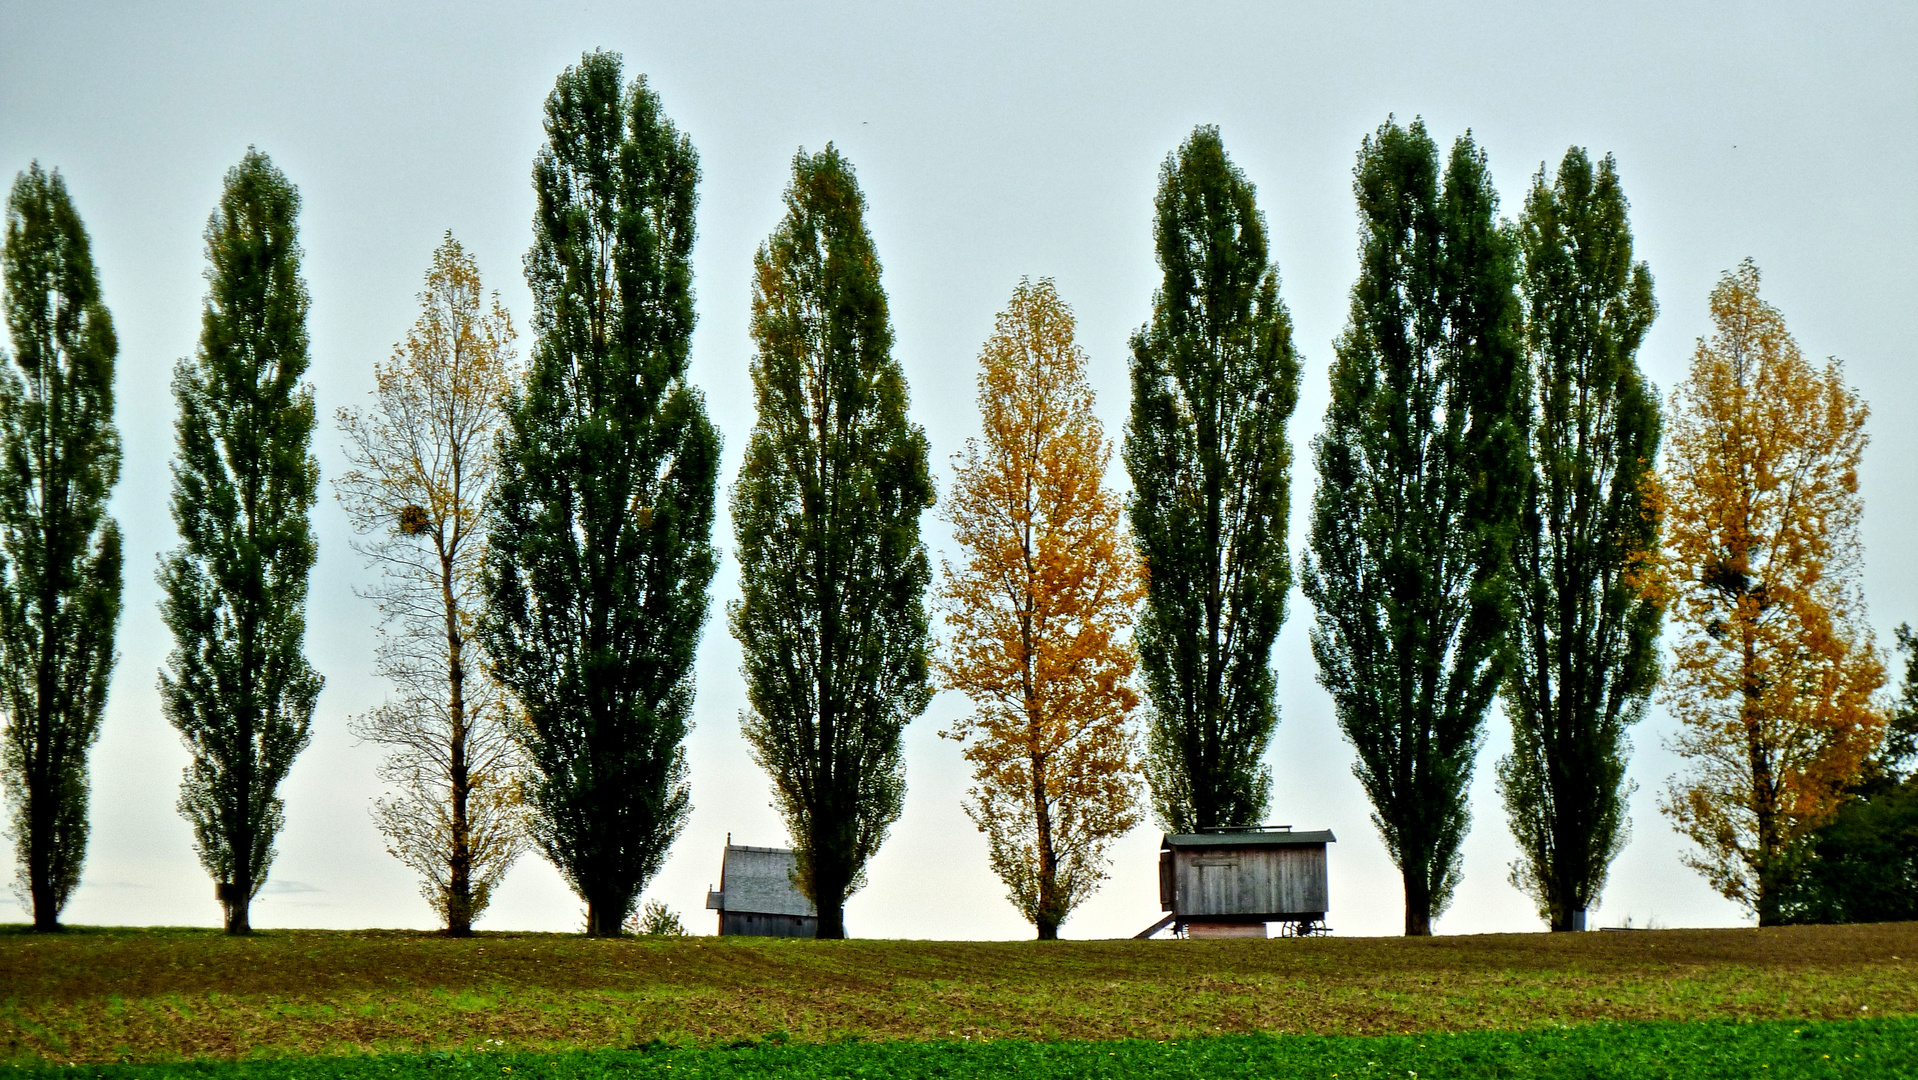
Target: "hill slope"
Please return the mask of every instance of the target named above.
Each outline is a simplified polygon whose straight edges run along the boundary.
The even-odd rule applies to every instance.
[[[1393,1032],[1524,1028],[1601,1020],[1830,1019],[1918,1014],[1918,923],[1874,926],[1375,939],[960,943],[893,941],[824,942],[710,938],[595,940],[556,935],[486,934],[464,941],[411,932],[280,931],[237,940],[202,930],[78,930],[52,937],[0,931],[0,1062],[98,1061],[441,1050],[554,1050],[667,1042],[711,1044],[783,1033],[792,1039],[1156,1039],[1232,1033],[1379,1034]]]

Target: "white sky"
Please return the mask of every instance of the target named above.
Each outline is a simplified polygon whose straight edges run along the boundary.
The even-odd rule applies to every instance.
[[[1110,436],[1126,415],[1125,348],[1158,280],[1149,234],[1157,165],[1197,123],[1219,123],[1231,155],[1257,185],[1304,362],[1292,531],[1297,552],[1312,483],[1307,446],[1326,404],[1326,370],[1357,263],[1350,174],[1359,141],[1389,115],[1423,116],[1442,145],[1470,126],[1514,215],[1532,173],[1573,144],[1616,154],[1662,311],[1640,359],[1663,392],[1681,379],[1716,275],[1749,254],[1808,355],[1837,355],[1875,413],[1864,471],[1865,590],[1880,641],[1917,611],[1918,446],[1908,327],[1918,286],[1918,9],[1906,4],[1638,4],[785,4],[195,5],[0,3],[0,174],[39,162],[62,170],[88,227],[121,344],[118,393],[127,461],[113,507],[128,541],[120,660],[94,769],[93,844],[68,922],[213,925],[218,908],[173,804],[185,754],[160,711],[153,682],[171,641],[156,613],[155,559],[175,543],[167,506],[172,364],[194,350],[203,285],[202,230],[226,169],[255,143],[301,188],[322,472],[342,471],[334,409],[365,399],[372,367],[410,325],[429,252],[451,227],[524,328],[531,311],[518,260],[530,243],[530,173],[544,97],[561,69],[595,46],[624,53],[629,74],[645,73],[703,160],[693,378],[726,440],[728,484],[752,420],[747,367],[750,256],[777,221],[792,153],[834,140],[859,169],[913,401],[942,465],[976,429],[973,359],[1020,275],[1052,276],[1077,312]],[[373,608],[352,591],[369,580],[330,488],[314,514],[322,551],[312,586],[308,655],[328,679],[308,748],[284,788],[289,820],[255,926],[430,926],[433,916],[368,819],[378,751],[349,737],[345,722],[385,693],[370,673]],[[907,808],[847,912],[856,936],[1026,937],[959,805],[968,778],[956,745],[934,735],[967,706],[947,693],[907,733]],[[1273,822],[1334,829],[1331,924],[1342,934],[1397,933],[1402,897],[1305,644],[1310,609],[1297,594],[1274,655],[1283,717],[1275,743]],[[724,842],[783,844],[784,830],[738,733],[738,653],[720,615],[737,588],[728,520],[716,537],[727,552],[700,654],[691,823],[650,892],[710,933],[703,902]],[[1657,708],[1635,735],[1633,841],[1617,863],[1595,924],[1736,925],[1743,915],[1690,872],[1653,800],[1676,764],[1663,746],[1671,721]],[[1509,738],[1495,714],[1476,780],[1462,886],[1440,933],[1535,929],[1539,921],[1505,877],[1515,852],[1490,775]],[[1155,832],[1147,825],[1118,845],[1111,881],[1065,928],[1067,936],[1127,936],[1156,920]],[[573,930],[582,907],[535,854],[513,869],[481,927]],[[931,515],[924,533],[937,560],[947,536]]]

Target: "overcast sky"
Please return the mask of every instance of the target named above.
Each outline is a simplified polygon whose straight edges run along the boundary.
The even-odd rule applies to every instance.
[[[1910,327],[1918,285],[1918,6],[1891,4],[1016,4],[538,4],[110,5],[0,1],[0,176],[38,162],[61,170],[87,225],[121,346],[117,384],[126,461],[112,507],[126,534],[126,587],[118,666],[94,767],[93,833],[85,877],[65,916],[70,923],[217,924],[218,906],[173,803],[186,754],[160,712],[154,679],[171,641],[156,612],[155,560],[176,542],[167,508],[174,362],[194,351],[203,286],[202,231],[227,169],[255,144],[300,187],[322,473],[343,471],[334,409],[366,400],[372,370],[414,319],[422,273],[444,229],[464,242],[523,328],[531,310],[519,263],[530,242],[531,175],[544,97],[560,71],[593,47],[621,52],[700,152],[703,174],[695,263],[699,317],[691,370],[725,439],[728,484],[750,428],[748,305],[751,254],[776,223],[793,153],[834,141],[859,170],[917,421],[927,427],[945,488],[950,457],[977,428],[973,383],[977,351],[1020,276],[1051,276],[1076,312],[1109,434],[1122,430],[1127,335],[1147,319],[1156,281],[1149,226],[1158,164],[1198,124],[1219,124],[1230,155],[1257,186],[1304,362],[1291,533],[1299,550],[1331,352],[1357,265],[1351,171],[1360,140],[1389,116],[1422,116],[1442,146],[1468,127],[1488,154],[1508,214],[1516,214],[1531,175],[1575,145],[1616,156],[1661,310],[1639,359],[1662,393],[1682,379],[1716,276],[1749,255],[1808,356],[1837,356],[1874,413],[1864,469],[1865,593],[1881,645],[1900,620],[1918,621],[1918,429]],[[354,592],[370,581],[330,487],[314,514],[321,552],[312,587],[308,653],[327,680],[310,744],[284,787],[288,821],[255,926],[426,926],[433,915],[368,818],[378,752],[348,735],[347,721],[386,694],[371,672],[373,606]],[[944,693],[908,731],[906,809],[846,914],[853,935],[942,938],[1026,936],[959,805],[968,779],[956,745],[935,736],[968,706]],[[1330,924],[1343,934],[1397,933],[1402,896],[1305,643],[1311,609],[1298,594],[1272,659],[1280,679],[1271,822],[1332,829]],[[785,832],[739,734],[738,650],[720,615],[737,590],[728,519],[716,537],[726,554],[699,658],[691,822],[649,893],[711,933],[703,903],[724,843],[785,844]],[[1656,707],[1634,735],[1632,834],[1594,924],[1735,925],[1745,918],[1678,861],[1685,849],[1654,803],[1677,762],[1664,747],[1672,722]],[[1462,885],[1439,933],[1537,929],[1530,903],[1506,882],[1515,852],[1490,775],[1510,738],[1495,713],[1478,769]],[[1117,847],[1110,882],[1064,927],[1067,937],[1127,936],[1156,920],[1156,831],[1144,825]],[[512,870],[481,928],[577,930],[583,908],[537,854]],[[926,518],[935,560],[948,549],[944,527]],[[26,916],[0,900],[0,921]]]

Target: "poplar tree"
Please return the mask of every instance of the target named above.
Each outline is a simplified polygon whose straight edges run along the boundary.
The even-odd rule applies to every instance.
[[[31,903],[36,931],[58,930],[58,917],[79,882],[88,840],[88,754],[98,735],[111,672],[121,593],[121,537],[105,502],[119,472],[122,450],[113,424],[116,339],[90,254],[89,238],[58,171],[48,174],[36,164],[17,176],[8,200],[3,266],[4,307],[13,353],[0,355],[0,704],[7,722],[0,755],[22,890]]]
[[[1152,319],[1131,338],[1132,407],[1122,456],[1134,486],[1128,514],[1149,587],[1135,638],[1150,709],[1145,766],[1159,820],[1174,832],[1256,824],[1267,806],[1272,776],[1262,761],[1278,719],[1270,651],[1283,623],[1291,576],[1286,542],[1292,454],[1285,429],[1297,402],[1298,362],[1253,186],[1228,158],[1216,127],[1200,127],[1161,165],[1154,238],[1164,282],[1154,296]]]
[[[1358,753],[1354,771],[1374,805],[1374,820],[1403,876],[1406,934],[1427,935],[1460,879],[1459,848],[1468,826],[1466,796],[1488,708],[1503,677],[1510,613],[1508,570],[1528,471],[1525,459],[1525,384],[1513,243],[1496,219],[1496,200],[1484,155],[1466,134],[1455,142],[1441,180],[1439,150],[1416,119],[1408,129],[1389,120],[1362,144],[1353,182],[1361,219],[1360,276],[1352,291],[1349,322],[1337,341],[1324,431],[1313,443],[1318,476],[1303,589],[1317,609],[1311,644],[1341,727]]]
[[[1627,203],[1610,156],[1594,166],[1582,149],[1572,148],[1552,179],[1540,168],[1519,224],[1527,354],[1534,410],[1530,444],[1533,478],[1525,498],[1511,583],[1517,624],[1512,637],[1514,663],[1503,693],[1513,730],[1513,751],[1498,763],[1499,783],[1521,853],[1511,875],[1555,931],[1580,930],[1627,835],[1625,772],[1630,752],[1626,729],[1640,718],[1658,675],[1656,647],[1662,608],[1637,580],[1657,541],[1656,517],[1649,512],[1647,485],[1660,434],[1658,404],[1637,367],[1636,352],[1655,315],[1650,272],[1634,260]]]
[[[309,448],[316,417],[312,390],[300,380],[308,365],[308,294],[300,273],[297,190],[264,154],[252,149],[227,173],[222,197],[205,230],[208,286],[198,353],[176,365],[173,388],[178,407],[171,510],[183,543],[161,563],[162,615],[176,642],[159,680],[163,707],[191,754],[178,806],[193,828],[200,860],[215,881],[229,934],[250,933],[250,902],[266,880],[285,809],[277,789],[310,736],[311,715],[323,682],[302,654],[308,579],[317,551],[307,516],[317,496],[320,469]]]
[[[426,274],[420,316],[388,361],[375,365],[371,408],[337,411],[350,468],[335,479],[336,495],[359,534],[353,547],[381,570],[381,580],[367,593],[382,609],[375,669],[399,694],[349,722],[351,733],[388,750],[378,775],[399,790],[375,803],[374,816],[391,852],[421,876],[423,894],[444,920],[449,936],[468,936],[506,871],[526,847],[518,787],[520,764],[511,713],[498,684],[475,655],[474,632],[486,538],[482,506],[496,474],[495,452],[505,398],[518,378],[513,324],[496,293],[487,298],[475,261],[448,231]]]
[[[1660,808],[1698,849],[1684,859],[1726,897],[1744,905],[1763,926],[1779,923],[1796,869],[1793,849],[1836,815],[1883,741],[1887,718],[1876,699],[1886,674],[1865,615],[1861,588],[1859,464],[1868,441],[1868,409],[1834,358],[1818,366],[1805,359],[1779,310],[1761,298],[1758,268],[1749,260],[1723,275],[1709,298],[1714,334],[1697,342],[1688,376],[1670,399],[1671,438],[1654,496],[1666,532],[1657,574],[1678,631],[1661,697],[1680,727],[1670,744],[1687,769],[1670,779]]]
[[[694,320],[691,262],[698,162],[690,140],[676,130],[642,76],[624,84],[619,55],[595,51],[561,74],[545,105],[546,144],[534,164],[535,239],[524,265],[534,300],[534,344],[523,390],[508,400],[487,527],[480,640],[521,711],[533,839],[587,905],[587,934],[616,937],[683,826],[691,804],[684,749],[694,695],[692,668],[717,558],[711,544],[720,444],[699,393],[685,379]]]
[[[755,759],[769,773],[798,856],[798,884],[816,904],[819,938],[844,938],[844,905],[901,809],[904,791],[902,730],[930,701],[926,600],[931,568],[919,534],[919,517],[934,501],[925,432],[907,419],[907,385],[897,360],[877,256],[864,222],[865,203],[851,166],[831,144],[816,155],[796,154],[784,218],[756,255],[751,329],[756,348],[752,369],[758,415],[732,497],[742,594],[729,610],[733,632],[741,644],[749,709],[741,719]]]
[[[1087,356],[1074,339],[1075,319],[1050,280],[1021,280],[981,352],[977,394],[984,440],[968,440],[944,508],[962,555],[958,567],[944,562],[939,599],[950,633],[935,663],[943,685],[968,695],[974,711],[941,734],[964,742],[974,779],[965,813],[988,838],[991,865],[1041,939],[1056,939],[1059,926],[1105,879],[1110,846],[1137,824],[1138,757],[1128,717],[1139,701],[1130,679],[1136,663],[1127,634],[1143,591],[1143,579],[1120,525],[1122,501],[1103,483],[1112,448],[1095,413]]]

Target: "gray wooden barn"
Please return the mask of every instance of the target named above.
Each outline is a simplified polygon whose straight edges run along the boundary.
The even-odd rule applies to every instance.
[[[793,884],[797,858],[792,850],[731,844],[729,835],[723,857],[719,888],[708,892],[706,908],[718,911],[718,934],[731,935],[811,938],[817,935],[817,913],[813,903]]]
[[[1139,936],[1146,937],[1169,925],[1178,933],[1193,937],[1265,937],[1267,923],[1282,923],[1287,936],[1322,933],[1328,905],[1327,845],[1337,840],[1330,831],[1294,831],[1287,825],[1164,836],[1160,858],[1160,900],[1167,917]]]

